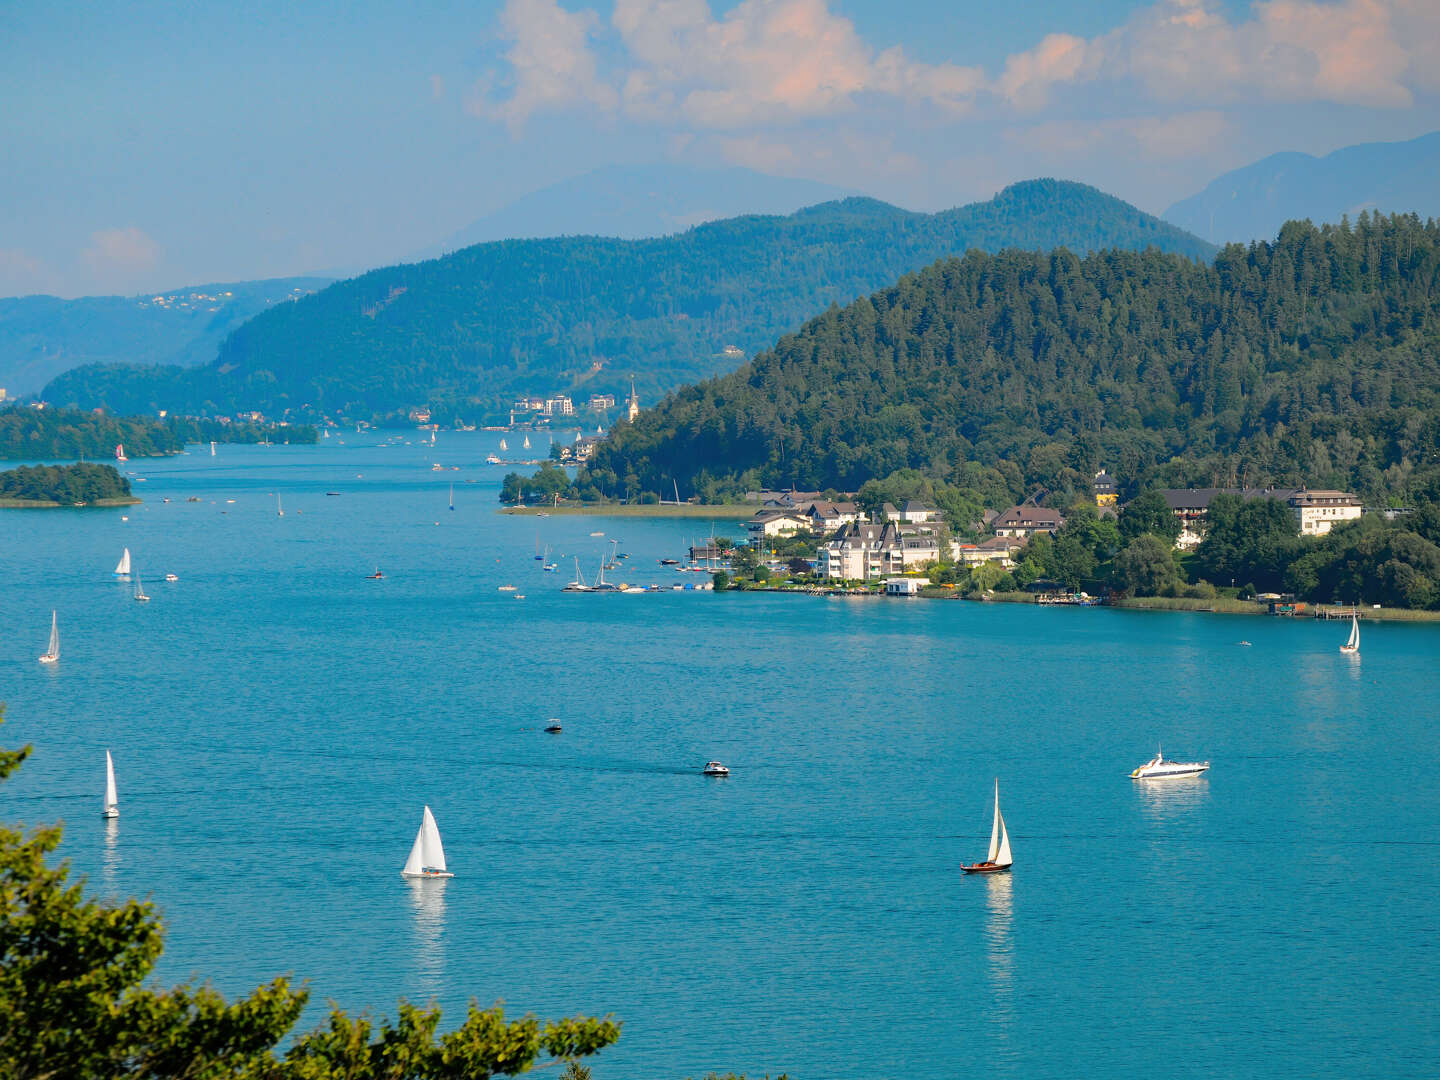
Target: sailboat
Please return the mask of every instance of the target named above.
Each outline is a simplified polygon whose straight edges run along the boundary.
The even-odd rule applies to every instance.
[[[523,440],[523,448],[527,449],[531,449],[531,444],[527,434]]]
[[[123,444],[117,444],[115,451],[115,459],[119,462],[126,462],[130,459],[125,455]]]
[[[210,445],[210,456],[215,458],[216,454],[216,442],[211,440]]]
[[[277,516],[282,517],[284,516],[283,506],[280,495],[277,492]]]
[[[592,589],[585,581],[578,562],[578,555],[575,558],[575,572],[576,576],[574,580],[565,586],[563,591],[576,592],[588,592]]]
[[[128,577],[131,572],[131,554],[127,547],[123,551],[122,555],[114,571],[115,576],[120,577]]]
[[[454,511],[455,509],[453,497],[453,483],[451,483],[449,487],[449,510]]]
[[[437,824],[430,808],[426,805],[423,812],[422,823],[402,872],[402,876],[414,878],[449,878],[455,875],[447,871],[443,848]]]
[[[103,814],[103,818],[118,818],[119,814],[117,792],[113,762],[110,751],[106,749],[106,784]]]
[[[137,570],[134,575],[135,581],[133,599],[139,602],[147,602],[151,599],[148,595],[144,593],[139,572]]]
[[[1359,650],[1360,634],[1357,615],[1352,612],[1352,624],[1350,633],[1347,642],[1343,645],[1339,647],[1342,654],[1358,654]]]
[[[57,663],[60,656],[60,641],[58,631],[58,618],[56,612],[52,610],[52,626],[47,651],[39,658],[39,662],[47,664]]]
[[[499,444],[499,449],[503,451],[508,451],[508,445],[505,439],[502,437]]]
[[[961,869],[966,873],[991,873],[1009,870],[1012,864],[1012,856],[1008,832],[998,803],[998,777],[995,783],[995,800],[992,830],[987,856],[984,861],[969,865],[961,864]]]

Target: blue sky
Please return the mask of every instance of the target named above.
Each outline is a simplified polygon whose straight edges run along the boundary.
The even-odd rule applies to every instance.
[[[12,0],[0,12],[0,294],[120,292],[386,263],[427,246],[524,193],[606,164],[671,161],[693,166],[736,165],[843,185],[921,210],[986,198],[1008,182],[1044,174],[1084,180],[1157,213],[1225,171],[1281,149],[1322,153],[1357,142],[1410,138],[1440,127],[1440,5],[1431,0],[1154,0],[1148,3],[819,0],[518,0],[329,6],[269,3],[44,4]]]

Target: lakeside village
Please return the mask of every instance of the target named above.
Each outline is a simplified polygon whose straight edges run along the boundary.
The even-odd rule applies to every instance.
[[[976,539],[956,537],[940,508],[918,499],[883,504],[868,514],[851,493],[760,491],[746,495],[761,507],[746,523],[744,543],[717,536],[689,548],[689,567],[713,571],[717,588],[801,590],[829,594],[909,596],[1025,600],[1045,604],[1096,605],[1135,595],[1167,596],[1203,602],[1237,598],[1281,616],[1306,612],[1306,604],[1289,595],[1242,585],[1185,584],[1185,571],[1208,535],[1212,505],[1266,504],[1270,520],[1287,522],[1294,537],[1318,537],[1367,513],[1357,495],[1342,491],[1301,488],[1237,488],[1163,489],[1147,492],[1121,507],[1116,481],[1102,470],[1093,480],[1093,505],[1078,504],[1066,512],[1030,501],[999,511],[988,509],[971,527]],[[1319,617],[1350,617],[1355,607],[1317,607]],[[1110,547],[1109,566],[1096,547]],[[1396,511],[1375,511],[1392,518]]]

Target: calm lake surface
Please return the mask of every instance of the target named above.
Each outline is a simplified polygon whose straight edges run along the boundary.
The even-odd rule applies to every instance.
[[[5,511],[0,656],[4,744],[34,743],[35,755],[0,795],[5,820],[66,822],[63,852],[101,895],[153,897],[169,925],[161,980],[208,977],[230,995],[287,972],[310,981],[312,1026],[328,1001],[392,1015],[396,997],[438,1001],[453,1021],[471,998],[545,1016],[612,1011],[626,1023],[621,1042],[592,1061],[597,1080],[657,1080],[731,1070],[815,1078],[950,1078],[977,1066],[999,1077],[1255,1076],[1433,1076],[1440,1056],[1440,626],[1366,625],[1360,659],[1339,656],[1346,628],[1297,620],[933,602],[679,593],[590,596],[560,593],[578,554],[588,577],[613,537],[631,557],[622,581],[693,581],[656,565],[710,530],[706,522],[496,515],[495,434],[442,434],[435,448],[349,434],[314,447],[234,447],[129,463],[145,505],[122,511]],[[454,880],[409,883],[399,875],[426,803],[436,812]],[[967,880],[957,866],[985,855],[996,776],[1017,860],[1012,874]],[[1212,759],[1208,779],[1154,786],[1127,779],[1159,742],[1170,757]],[[138,605],[110,572],[127,545],[154,601]],[[122,817],[100,820],[105,748],[116,757]],[[54,669],[37,664],[58,608],[64,657]],[[732,766],[728,780],[699,775],[707,757]],[[543,573],[536,542],[562,565]]]

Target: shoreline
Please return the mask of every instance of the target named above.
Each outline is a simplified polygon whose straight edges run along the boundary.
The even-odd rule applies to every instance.
[[[535,506],[505,506],[496,510],[499,514],[522,516],[576,516],[744,520],[758,512],[758,506],[734,504],[703,505],[699,504],[597,504],[592,506],[572,505],[555,507]]]
[[[17,509],[110,508],[131,506],[139,504],[143,501],[136,496],[103,499],[81,503],[64,503],[48,500],[0,499],[0,509]]]

